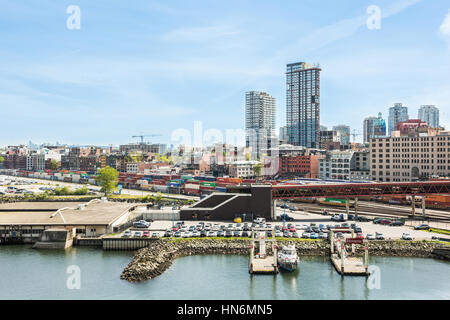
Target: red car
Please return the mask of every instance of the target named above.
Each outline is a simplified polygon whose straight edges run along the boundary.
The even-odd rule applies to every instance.
[[[290,229],[289,227],[289,232],[296,232],[296,228],[295,227],[291,227]]]
[[[179,230],[178,227],[173,227],[172,230],[174,232],[178,231]]]
[[[357,233],[356,238],[359,239],[364,239],[364,235],[361,233]]]
[[[388,225],[392,224],[392,221],[390,220],[384,219],[379,222],[381,225]]]
[[[150,237],[150,232],[148,231],[144,231],[143,233],[143,237],[148,237],[146,238]]]
[[[282,229],[281,229],[284,233],[284,231],[288,231],[288,227],[286,226],[282,226]]]

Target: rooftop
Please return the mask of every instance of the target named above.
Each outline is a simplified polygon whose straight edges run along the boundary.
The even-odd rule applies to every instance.
[[[86,206],[81,210],[77,208],[80,203],[51,203],[55,207],[53,211],[12,211],[0,212],[0,225],[89,225],[108,225],[112,223],[130,209],[133,205],[128,203],[106,202],[94,202]],[[28,203],[16,203],[11,209],[38,210],[47,209],[49,204],[44,202],[30,202]],[[53,216],[56,211],[62,208],[68,208]]]

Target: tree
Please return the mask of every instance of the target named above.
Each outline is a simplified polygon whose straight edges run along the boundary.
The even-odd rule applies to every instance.
[[[49,168],[54,171],[58,170],[59,166],[58,160],[57,162],[55,159],[53,159],[50,161]]]
[[[4,161],[4,157],[0,156],[0,163],[3,163]]]
[[[118,181],[118,176],[119,174],[117,170],[108,166],[99,170],[97,173],[96,181],[99,186],[101,186],[101,192],[104,192],[106,196],[107,195],[113,191],[117,189]]]
[[[261,173],[263,166],[261,163],[258,163],[253,166],[254,172],[256,177],[258,177],[262,174]]]

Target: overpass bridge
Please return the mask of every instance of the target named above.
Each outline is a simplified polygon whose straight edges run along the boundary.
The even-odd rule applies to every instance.
[[[446,181],[407,182],[384,182],[376,183],[320,184],[296,185],[291,184],[279,185],[272,185],[272,197],[274,200],[279,199],[304,198],[317,197],[328,197],[353,198],[361,196],[379,196],[400,195],[423,196],[434,194],[450,194],[450,180]]]

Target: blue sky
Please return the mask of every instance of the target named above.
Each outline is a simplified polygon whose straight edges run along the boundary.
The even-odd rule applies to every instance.
[[[328,126],[344,123],[361,132],[364,117],[382,112],[385,117],[389,107],[398,101],[408,106],[411,118],[416,118],[418,107],[423,104],[434,104],[441,109],[441,124],[450,129],[450,3],[446,0],[421,0],[319,1],[315,0],[275,1],[206,1],[78,1],[32,1],[0,0],[0,83],[1,125],[0,145],[27,143],[60,142],[72,144],[119,144],[133,141],[131,135],[159,133],[163,135],[151,141],[169,143],[172,131],[181,127],[192,131],[194,120],[203,120],[203,128],[236,129],[244,127],[244,99],[246,90],[260,90],[268,92],[277,99],[277,127],[285,125],[285,64],[298,61],[319,62],[321,67],[321,123]],[[376,4],[382,11],[381,27],[378,31],[366,28],[367,8]],[[66,26],[68,5],[78,5],[81,10],[81,29],[69,30]]]

